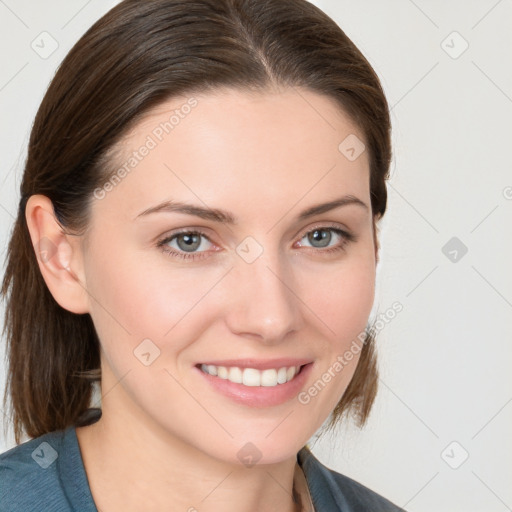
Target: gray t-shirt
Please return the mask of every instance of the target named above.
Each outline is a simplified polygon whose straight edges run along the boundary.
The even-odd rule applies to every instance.
[[[71,512],[98,512],[92,497],[78,443],[75,426],[63,430],[55,431],[25,442],[7,451],[0,455],[0,512]],[[314,512],[403,512],[405,511],[361,484],[328,468],[319,462],[308,448],[304,447],[297,455],[297,459],[303,471],[314,507]]]

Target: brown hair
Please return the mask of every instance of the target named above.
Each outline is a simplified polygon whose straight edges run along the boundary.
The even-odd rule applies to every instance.
[[[31,132],[22,183],[19,208],[9,243],[2,292],[6,300],[4,328],[8,366],[4,408],[10,395],[12,403],[11,414],[16,443],[20,442],[22,428],[30,438],[79,424],[87,414],[92,394],[91,380],[100,379],[99,340],[90,316],[71,313],[58,305],[49,291],[40,271],[25,219],[26,200],[33,194],[43,194],[52,201],[56,218],[67,232],[83,233],[87,228],[93,191],[113,175],[108,153],[136,123],[154,107],[175,95],[209,91],[222,86],[265,91],[270,85],[303,87],[334,99],[363,131],[370,160],[370,190],[376,247],[375,221],[385,213],[391,151],[389,110],[379,79],[366,59],[335,22],[319,9],[305,0],[124,0],[95,23],[72,48],[59,67],[38,110]],[[365,423],[376,394],[378,381],[373,332],[367,330],[359,361],[352,380],[333,413],[331,425],[351,410],[361,427]]]

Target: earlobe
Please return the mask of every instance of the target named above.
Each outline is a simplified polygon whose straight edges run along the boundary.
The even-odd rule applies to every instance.
[[[81,314],[89,312],[89,305],[85,280],[83,276],[83,264],[79,237],[65,233],[61,225],[56,218],[51,200],[44,195],[36,194],[29,197],[26,205],[25,216],[32,243],[41,273],[50,292],[59,305],[70,312]]]

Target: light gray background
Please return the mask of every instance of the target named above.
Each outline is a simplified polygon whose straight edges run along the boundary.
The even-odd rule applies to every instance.
[[[328,436],[314,442],[313,452],[330,467],[356,479],[412,512],[499,512],[512,509],[512,385],[512,274],[509,269],[512,258],[512,168],[509,150],[512,142],[512,0],[414,0],[317,0],[313,2],[334,18],[370,61],[381,78],[392,109],[394,151],[387,212],[381,226],[381,252],[374,315],[384,312],[397,300],[404,309],[378,333],[381,378],[379,394],[367,427],[361,432],[349,424],[339,429],[336,437]],[[118,1],[28,1],[0,0],[0,102],[1,114],[0,237],[2,260],[19,199],[18,191],[30,128],[37,108],[57,65],[85,30]],[[44,60],[30,46],[46,30],[59,44],[55,52]],[[0,439],[0,452],[14,446],[13,438]],[[5,382],[5,370],[0,360],[1,392]],[[442,248],[455,236],[455,247]],[[462,256],[461,244],[468,248]]]

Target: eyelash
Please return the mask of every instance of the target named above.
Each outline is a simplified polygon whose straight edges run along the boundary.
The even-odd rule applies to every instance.
[[[202,236],[211,243],[213,243],[206,234],[198,230],[190,230],[184,229],[170,235],[158,241],[157,246],[163,253],[169,256],[189,260],[197,260],[205,258],[206,251],[194,253],[179,252],[175,250],[170,250],[166,244],[170,242],[181,234],[198,235]],[[323,253],[336,253],[343,250],[344,252],[347,244],[357,241],[357,237],[353,234],[349,232],[333,226],[322,225],[313,228],[305,232],[300,236],[300,240],[309,234],[315,231],[330,231],[335,233],[341,237],[341,242],[336,246],[323,250],[318,248],[316,252]]]

